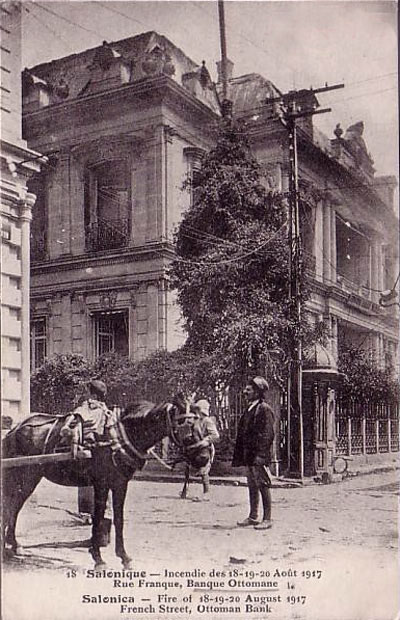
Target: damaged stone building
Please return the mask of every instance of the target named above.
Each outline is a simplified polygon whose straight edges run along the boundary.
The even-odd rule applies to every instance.
[[[214,84],[205,65],[195,63],[166,38],[152,31],[29,68],[23,72],[23,128],[29,147],[48,155],[49,165],[31,182],[30,191],[37,196],[32,225],[31,250],[31,340],[33,369],[54,353],[75,352],[91,359],[111,350],[139,359],[160,348],[174,349],[184,341],[177,305],[167,285],[166,269],[174,252],[173,233],[184,209],[190,204],[191,192],[183,188],[184,179],[194,178],[202,156],[213,145],[219,116],[218,85]],[[313,320],[327,324],[329,353],[335,361],[341,345],[353,343],[372,352],[378,366],[395,365],[398,344],[397,305],[385,309],[379,304],[380,292],[393,287],[398,273],[397,220],[394,209],[395,177],[377,177],[364,140],[362,121],[344,130],[338,125],[329,138],[316,129],[310,116],[298,122],[298,156],[300,181],[309,189],[318,188],[320,198],[310,202],[302,217],[304,253],[313,293],[306,309]],[[234,116],[246,120],[254,154],[263,165],[266,185],[281,191],[288,191],[289,138],[276,103],[267,102],[279,93],[272,83],[257,73],[233,77],[233,63],[229,63],[228,97],[232,102]],[[315,96],[304,90],[303,109],[318,107]]]

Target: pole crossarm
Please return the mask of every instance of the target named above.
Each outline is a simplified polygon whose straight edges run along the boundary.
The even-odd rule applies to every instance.
[[[311,99],[312,96],[318,93],[344,88],[345,84],[336,84],[331,86],[325,85],[326,86],[315,89],[311,88],[309,89],[293,90],[286,93],[281,93],[279,96],[265,99],[264,103],[268,104],[281,102],[285,105],[308,98]],[[314,97],[317,107],[319,106],[317,99]]]

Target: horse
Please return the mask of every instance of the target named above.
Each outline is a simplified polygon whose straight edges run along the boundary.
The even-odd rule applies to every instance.
[[[81,460],[80,459],[37,465],[27,465],[5,468],[3,474],[3,542],[6,552],[13,554],[17,553],[18,547],[15,532],[18,515],[22,507],[43,477],[52,482],[65,486],[94,486],[94,510],[91,543],[89,551],[97,567],[104,565],[100,550],[102,543],[102,527],[108,492],[112,490],[112,498],[115,533],[115,555],[121,559],[124,568],[130,568],[131,560],[125,549],[123,534],[124,505],[128,483],[136,470],[143,468],[148,457],[145,452],[166,436],[173,441],[178,441],[175,434],[175,419],[184,417],[187,407],[183,398],[175,397],[171,403],[164,403],[157,406],[147,401],[142,401],[127,407],[116,423],[116,428],[123,447],[120,452],[113,451],[109,445],[91,448],[91,459]],[[3,440],[3,454],[5,458],[36,455],[54,452],[60,442],[60,432],[66,417],[39,413],[32,415],[10,430]]]

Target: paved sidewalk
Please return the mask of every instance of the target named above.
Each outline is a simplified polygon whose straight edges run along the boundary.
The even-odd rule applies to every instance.
[[[383,473],[393,471],[400,468],[400,454],[396,454],[392,459],[382,463],[377,463],[353,464],[350,459],[348,463],[348,470],[342,474],[334,474],[329,482],[340,482],[349,478],[374,473]],[[183,482],[184,473],[182,468],[171,471],[164,469],[161,464],[154,461],[149,461],[148,465],[142,471],[135,474],[135,479],[139,480],[169,482]],[[276,477],[272,475],[272,488],[293,488],[324,483],[319,477],[305,477],[302,482],[300,479],[281,476]],[[247,478],[243,475],[228,474],[223,476],[213,475],[210,476],[210,482],[214,485],[237,486],[247,486]],[[194,478],[195,482],[200,478]]]

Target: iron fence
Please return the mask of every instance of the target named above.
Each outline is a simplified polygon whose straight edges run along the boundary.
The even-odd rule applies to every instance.
[[[399,451],[399,405],[394,403],[364,403],[341,399],[337,399],[336,420],[336,455],[374,454]]]

